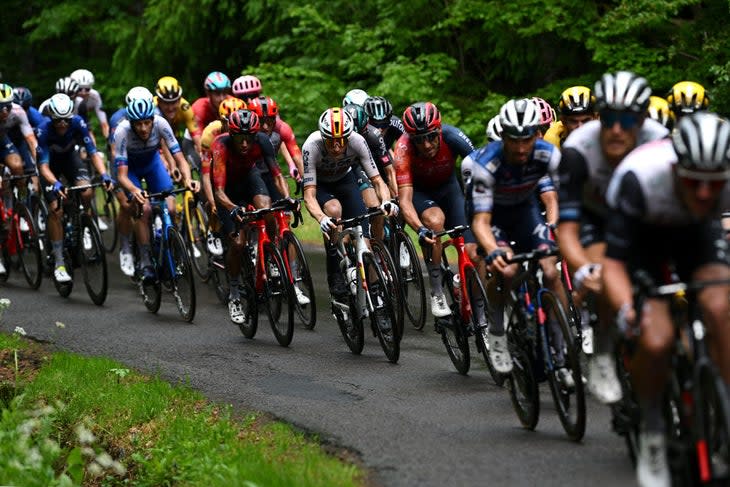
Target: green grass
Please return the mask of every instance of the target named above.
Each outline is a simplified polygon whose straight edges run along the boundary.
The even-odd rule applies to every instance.
[[[238,418],[230,407],[208,403],[201,394],[183,385],[172,385],[157,378],[138,374],[111,360],[103,358],[87,358],[64,352],[56,352],[0,415],[0,483],[12,485],[78,485],[98,475],[94,485],[162,486],[167,485],[203,486],[316,486],[327,485],[350,486],[363,485],[365,476],[359,468],[327,454],[317,442],[285,424],[268,420],[265,416],[253,413]],[[0,334],[1,349],[23,347],[24,342],[17,337]]]

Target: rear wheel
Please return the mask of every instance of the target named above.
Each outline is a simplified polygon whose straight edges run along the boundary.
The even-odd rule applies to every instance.
[[[540,296],[540,301],[546,317],[545,325],[547,333],[553,368],[552,373],[548,373],[548,381],[556,408],[563,428],[570,439],[578,441],[584,436],[586,424],[586,407],[579,353],[567,316],[562,306],[555,296],[550,291],[543,291]],[[559,368],[566,368],[572,378],[572,387],[568,387],[559,379],[558,372]]]
[[[710,366],[704,366],[700,374],[699,387],[699,395],[700,399],[698,414],[701,418],[700,424],[702,429],[700,433],[707,443],[707,453],[712,479],[719,485],[726,485],[730,477],[730,406],[726,387],[714,368]]]
[[[395,315],[397,327],[396,330],[399,342],[403,335],[404,315],[404,309],[402,292],[402,288],[398,278],[398,272],[392,257],[386,247],[382,242],[372,239],[371,244],[372,252],[381,271],[384,279]]]
[[[306,329],[312,330],[316,324],[316,306],[315,293],[309,265],[304,251],[300,242],[294,233],[286,231],[282,240],[281,247],[281,253],[288,265],[288,269],[295,288],[295,303],[296,315]],[[297,297],[298,289],[310,302],[302,305]]]
[[[266,296],[267,312],[272,330],[279,344],[287,347],[291,342],[293,336],[294,304],[294,294],[293,287],[289,279],[280,253],[273,243],[269,242],[264,247],[264,263],[266,275]]]
[[[477,350],[482,356],[489,372],[496,385],[502,386],[506,379],[506,376],[497,372],[494,368],[489,357],[489,314],[486,293],[478,274],[475,268],[466,266],[465,273],[467,285],[466,286],[472,311],[471,316],[471,327],[474,333]]]
[[[160,264],[163,266],[168,266],[172,263],[172,268],[168,269],[171,278],[172,292],[180,315],[185,321],[190,322],[194,319],[196,308],[196,296],[194,283],[192,266],[185,242],[179,233],[173,226],[168,229],[168,249],[173,262],[164,262]]]
[[[446,268],[443,273],[444,278],[443,285],[448,302],[451,311],[451,315],[441,318],[436,318],[437,330],[441,335],[442,341],[449,357],[458,372],[463,375],[467,374],[470,368],[470,352],[468,336],[465,326],[461,321],[458,305],[455,301],[454,296],[453,281],[452,272]]]
[[[205,212],[200,204],[196,204],[193,198],[188,200],[188,212],[190,219],[190,227],[185,229],[184,236],[189,248],[192,264],[196,273],[205,283],[210,276],[211,269],[207,247],[207,220]],[[187,220],[185,225],[187,228]]]
[[[370,315],[371,323],[377,333],[380,344],[386,356],[391,363],[397,363],[400,352],[400,334],[395,310],[392,301],[392,284],[385,275],[378,264],[377,259],[374,255],[367,253],[362,256],[368,291],[373,309]]]
[[[81,235],[79,252],[81,257],[80,261],[82,266],[85,286],[92,301],[97,305],[102,305],[105,301],[108,289],[108,274],[104,248],[102,244],[98,229],[95,223],[90,216],[83,214],[81,220]]]
[[[508,387],[513,407],[522,425],[527,429],[534,430],[539,420],[540,407],[538,383],[534,374],[533,360],[531,352],[532,342],[526,335],[529,324],[525,322],[519,310],[513,308],[514,319],[510,321],[511,325],[507,332],[509,349],[513,360],[513,369],[508,379]]]
[[[98,226],[102,244],[105,251],[110,253],[114,251],[118,240],[118,230],[116,226],[117,208],[117,201],[113,194],[107,192],[102,185],[95,189],[94,207],[97,218],[97,226]]]
[[[32,215],[28,208],[20,202],[15,202],[15,213],[18,217],[19,228],[15,232],[18,237],[16,247],[21,267],[26,280],[29,285],[32,289],[38,289],[42,280],[42,255],[38,236]]]
[[[393,256],[398,269],[403,298],[403,308],[410,322],[415,329],[422,330],[426,321],[426,293],[421,262],[413,243],[405,231],[397,230],[394,235],[396,252]]]

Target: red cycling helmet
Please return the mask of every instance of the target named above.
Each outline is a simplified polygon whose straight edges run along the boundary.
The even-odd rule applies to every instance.
[[[276,117],[278,114],[278,105],[271,97],[262,95],[256,98],[252,98],[248,103],[249,110],[253,111],[260,117]]]
[[[244,134],[256,134],[260,129],[259,117],[255,112],[248,110],[238,110],[231,113],[227,118],[229,131],[229,134],[233,135]]]
[[[418,102],[407,107],[403,115],[402,120],[406,131],[410,134],[421,134],[431,132],[441,128],[441,116],[439,111],[433,103],[429,102]]]

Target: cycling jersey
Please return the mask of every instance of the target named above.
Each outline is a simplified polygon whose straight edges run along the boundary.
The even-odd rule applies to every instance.
[[[384,140],[386,147],[390,149],[397,140],[405,133],[405,129],[401,119],[392,114],[387,124],[383,127],[373,125],[373,128],[379,131]]]
[[[168,121],[176,134],[179,138],[181,136],[185,129],[193,136],[201,135],[202,131],[197,122],[191,105],[185,98],[181,98],[178,105],[175,113],[172,119]],[[156,111],[158,115],[162,116],[167,119],[158,107]],[[154,102],[157,107],[158,104],[158,97],[154,96]]]
[[[47,119],[39,128],[38,143],[38,164],[48,164],[50,159],[59,156],[64,156],[74,152],[78,141],[82,141],[89,157],[98,151],[90,135],[87,125],[80,116],[74,115],[68,128],[63,135],[59,135],[56,131],[51,120]]]
[[[381,174],[385,177],[384,168],[392,164],[392,159],[383,137],[380,131],[370,125],[366,125],[361,133],[365,139]]]
[[[178,154],[181,150],[169,124],[162,116],[154,115],[153,124],[148,140],[143,141],[134,131],[129,120],[125,120],[119,123],[114,134],[114,141],[116,149],[115,160],[115,166],[130,166],[130,172],[146,168],[153,164],[159,159],[159,152],[163,138],[171,154]]]
[[[331,183],[343,178],[345,174],[351,171],[351,167],[359,162],[366,174],[371,179],[379,174],[371,153],[364,138],[355,132],[349,135],[345,151],[340,155],[336,157],[331,156],[326,150],[323,137],[320,132],[313,132],[304,143],[302,148],[304,172],[303,179],[303,187],[317,185],[317,180]]]
[[[218,107],[213,107],[208,97],[200,97],[192,105],[192,110],[199,132],[201,127],[205,127],[212,122],[219,119]]]
[[[394,161],[396,173],[396,181],[399,186],[410,186],[422,190],[436,189],[446,184],[454,173],[457,155],[465,159],[474,149],[473,145],[469,138],[459,129],[450,125],[443,124],[440,136],[439,149],[435,157],[428,159],[418,154],[407,133],[403,134],[398,140],[396,145]]]
[[[111,145],[114,141],[114,132],[116,128],[121,121],[126,120],[126,108],[121,108],[116,110],[109,119],[109,128],[110,126],[109,133],[108,141]]]
[[[282,142],[284,143],[292,158],[297,157],[301,155],[301,151],[296,141],[293,131],[288,123],[284,122],[278,115],[277,117],[273,132],[278,134]]]
[[[570,221],[581,222],[583,212],[591,213],[600,220],[604,220],[609,211],[604,196],[614,169],[606,160],[600,145],[600,137],[601,121],[593,120],[573,131],[563,144],[562,159],[559,169],[560,184],[559,195],[560,204],[559,217],[560,222]],[[637,137],[637,146],[668,136],[668,130],[655,120],[645,119]]]
[[[12,103],[11,110],[5,119],[0,119],[0,135],[7,135],[8,131],[14,127],[18,127],[24,138],[34,134],[34,130],[30,123],[27,115],[24,109],[19,104]]]
[[[556,121],[558,122],[553,123],[543,136],[544,140],[554,145],[558,148],[561,148],[562,143],[563,143],[568,135],[568,130],[561,121]]]
[[[30,124],[34,129],[38,127],[45,121],[45,117],[41,114],[39,110],[31,106],[26,113]]]
[[[107,118],[106,114],[102,108],[102,102],[101,97],[98,91],[94,89],[91,89],[87,98],[85,99],[79,95],[75,99],[75,110],[84,120],[88,125],[88,113],[94,111],[101,125],[107,124]]]
[[[275,160],[273,149],[267,135],[262,132],[258,132],[252,145],[247,153],[241,154],[234,150],[232,137],[228,134],[220,134],[214,141],[211,147],[212,157],[212,181],[214,189],[221,188],[227,192],[228,183],[235,184],[245,179],[249,173],[256,169],[257,161],[263,158],[273,176],[279,176],[281,172]]]

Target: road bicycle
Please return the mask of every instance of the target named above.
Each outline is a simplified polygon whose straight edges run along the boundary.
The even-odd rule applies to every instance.
[[[442,243],[442,257],[441,261],[442,277],[442,286],[446,290],[447,300],[452,313],[448,316],[436,319],[436,329],[440,334],[449,357],[459,373],[466,375],[470,368],[470,354],[469,337],[474,337],[478,353],[481,353],[493,379],[500,384],[504,379],[493,368],[488,356],[488,317],[487,296],[477,270],[466,252],[464,233],[470,228],[464,225],[460,225],[453,228],[434,233],[434,238],[451,237]],[[451,269],[447,257],[448,247],[453,247],[457,255],[456,273]],[[475,307],[481,308],[475,311]]]
[[[168,208],[166,198],[180,193],[190,191],[186,188],[171,190],[146,195],[152,204],[152,214],[150,220],[150,232],[151,258],[156,277],[152,280],[146,280],[142,278],[141,269],[137,269],[135,278],[145,306],[149,311],[155,313],[160,309],[161,301],[162,287],[171,292],[180,315],[186,322],[192,322],[194,318],[196,309],[196,295],[193,274],[193,268],[187,246],[174,223]],[[139,263],[141,260],[138,247],[135,261]]]
[[[334,236],[334,243],[340,258],[340,269],[348,289],[347,296],[333,296],[332,311],[346,344],[354,354],[360,354],[364,347],[364,319],[370,318],[373,334],[377,337],[388,360],[393,363],[398,362],[400,351],[400,336],[394,307],[389,289],[390,285],[380,267],[378,257],[370,250],[363,235],[362,223],[374,216],[384,214],[383,209],[375,208],[362,215],[347,219],[340,219],[334,223],[343,228]]]
[[[97,220],[97,224],[102,238],[102,243],[106,252],[111,253],[115,250],[118,240],[118,230],[116,224],[116,220],[118,212],[118,203],[113,192],[109,191],[102,185],[96,187],[94,196],[92,199],[92,210]],[[95,178],[94,182],[100,182],[100,178]]]
[[[513,369],[508,379],[508,388],[513,406],[521,423],[525,428],[533,430],[538,423],[540,410],[539,382],[548,382],[561,425],[570,439],[578,442],[585,434],[586,418],[585,395],[578,349],[579,345],[572,332],[570,322],[558,297],[543,285],[539,260],[559,253],[554,249],[540,249],[525,253],[513,255],[507,262],[522,264],[521,272],[513,278],[506,307],[508,347],[513,361]],[[561,369],[566,369],[570,382],[565,379]],[[498,286],[503,289],[503,283]]]
[[[207,234],[208,230],[206,213],[202,205],[198,200],[197,196],[191,192],[187,191],[182,194],[182,202],[177,204],[177,212],[180,217],[179,222],[179,231],[186,243],[194,270],[203,282],[207,282],[211,274],[211,262],[207,246]]]
[[[270,324],[277,342],[282,346],[287,346],[292,342],[294,327],[294,314],[296,300],[294,288],[283,257],[276,242],[270,238],[266,226],[266,215],[282,211],[282,207],[255,209],[250,205],[245,212],[240,212],[236,221],[236,231],[243,231],[248,235],[242,258],[241,281],[241,300],[245,316],[243,323],[238,325],[245,338],[253,338],[257,332],[259,305],[265,306]]]
[[[29,210],[17,197],[13,190],[12,208],[5,208],[4,199],[0,197],[0,224],[2,231],[0,237],[2,252],[0,253],[6,272],[0,275],[0,282],[6,282],[13,268],[21,270],[29,286],[33,289],[38,289],[42,281],[42,258],[41,245],[33,217]],[[26,175],[6,176],[2,180],[8,184],[15,181],[24,180],[36,175],[27,173]],[[7,192],[10,187],[3,189]]]
[[[94,304],[101,305],[105,302],[108,290],[108,272],[104,249],[95,219],[82,203],[81,192],[98,187],[104,183],[91,183],[66,188],[67,197],[63,202],[63,218],[61,224],[64,231],[63,249],[64,265],[68,274],[73,278],[76,268],[82,268],[84,283],[88,294]],[[57,281],[52,271],[51,276],[57,292],[63,297],[68,297],[73,289],[74,281],[61,282]],[[45,248],[47,249],[47,266],[52,270],[55,266],[55,259],[51,251],[52,247],[49,234],[46,232]]]

